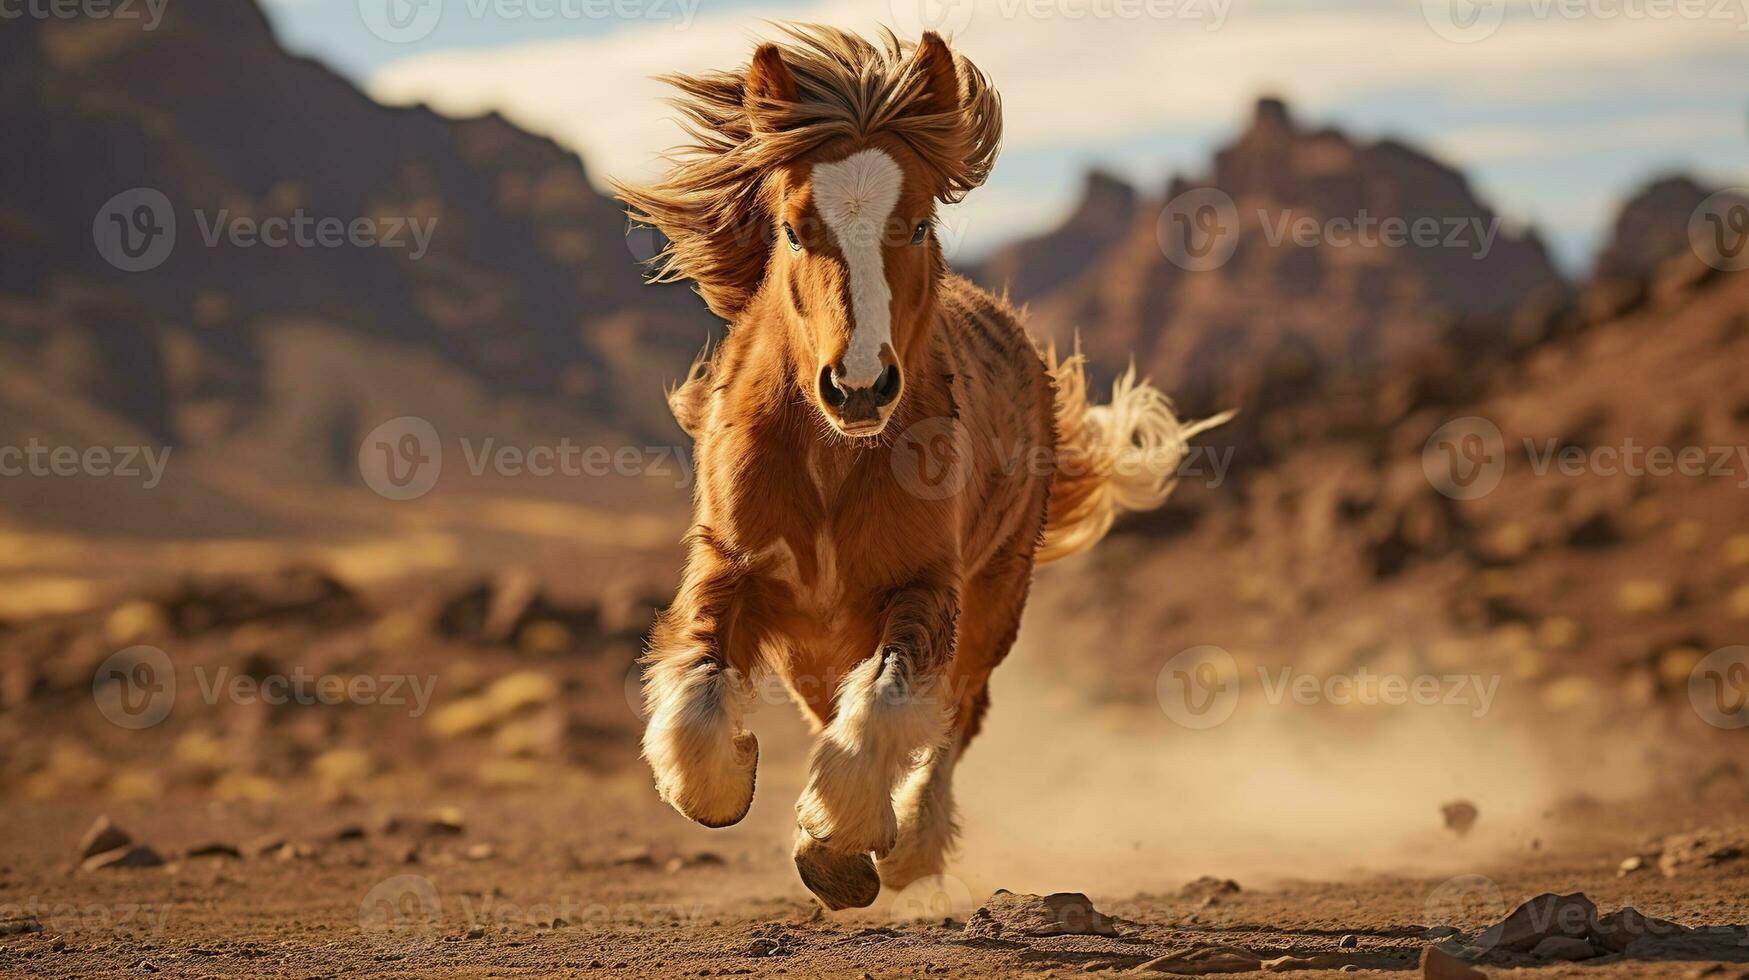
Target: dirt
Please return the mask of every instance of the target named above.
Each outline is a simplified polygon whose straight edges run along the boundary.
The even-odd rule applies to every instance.
[[[796,878],[789,850],[807,736],[789,705],[761,698],[751,719],[764,749],[756,804],[743,824],[716,832],[696,827],[658,803],[636,754],[635,614],[518,576],[436,581],[366,594],[297,570],[241,582],[179,582],[89,614],[15,625],[0,634],[11,679],[0,725],[0,977],[930,976],[1200,975],[1291,971],[1309,976],[1417,974],[1426,948],[1449,954],[1448,968],[1555,977],[1749,977],[1749,784],[1729,764],[1700,766],[1700,743],[1660,745],[1668,762],[1650,786],[1620,775],[1639,761],[1565,754],[1583,732],[1538,730],[1507,706],[1468,721],[1463,740],[1424,738],[1426,709],[1245,714],[1212,731],[1186,730],[1160,710],[1099,701],[1063,683],[1048,621],[1029,631],[995,682],[989,728],[968,754],[957,783],[966,835],[950,872],[851,913],[825,913]],[[122,641],[170,650],[178,687],[172,711],[156,725],[126,730],[91,688],[95,660]],[[390,700],[270,705],[213,684],[209,673],[227,665],[256,679],[297,672],[431,681],[426,709]],[[1544,910],[1550,895],[1583,895],[1579,918]],[[1448,825],[1453,804],[1467,807],[1464,834]]]
[[[163,32],[99,37],[93,25],[35,19],[0,34],[18,131],[31,132],[93,92],[106,107],[60,155],[17,159],[46,185],[75,186],[125,129],[182,209],[239,199],[266,212],[358,213],[364,200],[435,202],[466,234],[437,240],[441,290],[410,266],[240,252],[218,265],[183,255],[124,289],[88,243],[94,197],[44,195],[0,227],[49,231],[3,296],[0,440],[175,448],[163,488],[134,493],[106,477],[13,480],[0,501],[0,977],[1070,976],[1085,973],[1745,978],[1749,976],[1749,780],[1742,765],[1749,566],[1741,450],[1749,440],[1749,277],[1714,275],[1683,250],[1698,185],[1665,180],[1628,204],[1591,284],[1559,284],[1534,236],[1507,239],[1489,259],[1378,249],[1246,249],[1222,270],[1185,275],[1157,245],[1158,206],[1104,177],[1064,229],[990,262],[1033,307],[1040,336],[1081,326],[1100,374],[1137,358],[1193,415],[1239,407],[1163,511],[1124,522],[1093,554],[1041,572],[1017,648],[992,683],[994,710],[957,776],[965,838],[948,873],[852,913],[825,913],[797,879],[789,852],[807,735],[780,689],[763,689],[752,720],[764,752],[754,809],[738,827],[706,832],[659,804],[638,756],[637,652],[652,609],[672,593],[690,490],[658,389],[684,367],[707,330],[686,288],[647,290],[622,254],[623,219],[566,152],[493,116],[459,123],[382,107],[276,48],[264,19],[217,5],[172,5]],[[1337,217],[1370,200],[1379,212],[1490,214],[1461,178],[1412,152],[1302,127],[1270,99],[1208,175],[1240,198]],[[226,84],[260,118],[322,119],[326,141],[283,125],[263,145],[377,147],[341,186],[312,182],[288,150],[236,187],[214,183],[230,145],[174,99],[239,50],[260,70]],[[451,460],[422,500],[375,494],[360,452],[391,418],[429,421]],[[634,436],[651,444],[631,473],[553,478],[466,463],[488,441],[521,459],[564,438],[598,449]],[[1724,472],[1683,478],[1537,468],[1554,447],[1589,459],[1631,446],[1728,451]],[[1480,419],[1498,440],[1498,493],[1455,494],[1427,459],[1445,425]],[[1223,717],[1200,715],[1188,680],[1225,661]],[[1369,681],[1434,682],[1431,698],[1386,704]]]
[[[1477,861],[1472,875],[1363,874],[1340,882],[1282,880],[1209,899],[1180,897],[1176,885],[1193,867],[1158,866],[1159,891],[1108,891],[1066,859],[1053,879],[1086,890],[1115,935],[1039,935],[1050,930],[968,928],[989,896],[956,879],[916,887],[859,913],[824,914],[794,878],[785,841],[758,825],[709,834],[658,808],[641,779],[629,775],[506,798],[481,794],[465,800],[459,833],[390,828],[366,807],[171,803],[106,804],[117,823],[173,856],[163,867],[68,873],[95,804],[37,802],[7,806],[0,862],[6,916],[35,916],[42,930],[0,937],[0,975],[225,977],[434,976],[1001,976],[1133,971],[1165,957],[1187,972],[1199,961],[1180,955],[1228,948],[1268,961],[1286,956],[1328,965],[1305,975],[1381,975],[1415,969],[1420,953],[1452,926],[1474,939],[1510,905],[1550,888],[1583,892],[1604,910],[1626,905],[1691,927],[1736,925],[1732,944],[1651,961],[1605,955],[1603,962],[1522,964],[1544,977],[1749,976],[1749,904],[1741,871],[1667,879],[1652,872],[1618,879],[1615,867],[1657,810],[1612,813],[1617,831],[1591,830],[1559,847]],[[265,833],[308,845],[253,858],[183,856],[200,838],[244,839]],[[335,839],[337,828],[368,825],[363,835]]]

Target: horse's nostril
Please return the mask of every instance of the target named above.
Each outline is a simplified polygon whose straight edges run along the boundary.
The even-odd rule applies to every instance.
[[[888,364],[877,379],[874,388],[875,399],[877,405],[883,406],[893,401],[899,394],[901,387],[901,374],[896,365]]]
[[[839,387],[834,377],[836,371],[831,365],[822,369],[819,379],[819,387],[822,399],[830,406],[834,408],[840,408],[844,405],[847,398],[847,393]]]

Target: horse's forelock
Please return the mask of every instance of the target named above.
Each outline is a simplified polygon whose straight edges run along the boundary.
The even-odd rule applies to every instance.
[[[613,182],[635,221],[655,225],[668,240],[654,261],[656,281],[692,280],[714,313],[731,320],[740,313],[762,281],[770,248],[770,197],[762,191],[771,172],[843,137],[868,138],[885,134],[904,141],[935,174],[941,200],[954,203],[986,179],[1001,143],[1001,100],[981,71],[963,57],[955,58],[958,104],[945,113],[932,100],[930,81],[914,56],[916,47],[884,29],[879,46],[848,32],[820,25],[786,25],[779,50],[799,89],[796,102],[746,98],[747,70],[663,77],[680,93],[671,99],[692,142],[671,154],[674,164],[661,181],[646,187]]]

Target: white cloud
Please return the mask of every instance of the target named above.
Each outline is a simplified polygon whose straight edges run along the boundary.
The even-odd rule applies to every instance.
[[[1745,62],[1737,22],[1715,19],[1565,16],[1574,4],[1636,3],[1640,0],[1516,0],[1494,34],[1474,43],[1455,43],[1429,27],[1419,2],[1369,4],[1338,0],[1286,4],[1265,0],[888,0],[806,0],[778,11],[739,7],[729,12],[702,11],[685,31],[666,21],[629,21],[611,34],[420,54],[388,65],[368,82],[370,94],[389,104],[424,102],[445,113],[468,116],[492,109],[580,151],[598,182],[604,174],[640,180],[659,172],[662,152],[682,139],[656,74],[732,67],[745,62],[758,39],[773,35],[772,19],[831,23],[871,34],[883,22],[914,36],[918,10],[948,14],[954,44],[990,75],[1003,95],[1008,149],[1070,150],[1079,158],[1101,159],[1107,148],[1156,133],[1221,131],[1241,123],[1258,93],[1279,92],[1308,118],[1325,118],[1358,105],[1458,166],[1571,158],[1573,152],[1668,146],[1677,151],[1742,128],[1732,113],[1697,111],[1649,113],[1643,107],[1731,89]],[[975,256],[997,242],[1047,226],[1070,205],[1081,174],[1046,175],[999,166],[993,179],[948,218],[959,223],[963,256]],[[1580,215],[1579,197],[1556,206],[1549,193],[1582,195],[1584,208],[1619,188],[1595,186],[1562,170],[1496,189],[1507,210],[1575,240],[1592,238],[1610,209]],[[1437,133],[1409,108],[1424,102],[1446,115],[1482,118],[1546,106],[1551,126],[1479,125]],[[1116,13],[1165,8],[1181,15],[1156,20]],[[1583,124],[1557,121],[1574,104],[1588,108]],[[1108,16],[1066,16],[1074,9],[1107,11]],[[1620,105],[1625,92],[1642,106]]]
[[[1735,132],[1744,123],[1741,112],[1734,110],[1638,113],[1596,122],[1534,126],[1505,125],[1469,127],[1451,131],[1433,140],[1435,150],[1448,158],[1477,163],[1587,154],[1609,151],[1677,147]]]
[[[1692,81],[1673,67],[1701,52],[1740,42],[1732,24],[1717,21],[1612,19],[1507,21],[1492,37],[1474,44],[1451,43],[1430,29],[1414,7],[1395,9],[1238,8],[1228,11],[1218,31],[1204,29],[1214,20],[1028,16],[1037,5],[1066,10],[1082,0],[961,0],[977,4],[957,44],[996,81],[1007,106],[1006,141],[1016,147],[1089,145],[1163,127],[1230,123],[1259,91],[1279,90],[1311,109],[1358,97],[1426,86],[1461,104],[1523,104],[1596,92],[1600,80],[1643,97],[1683,89]],[[732,14],[701,14],[688,31],[662,22],[636,22],[607,35],[418,55],[385,67],[369,82],[372,95],[388,103],[428,102],[441,111],[470,114],[493,108],[581,150],[594,168],[636,178],[657,170],[659,153],[679,138],[652,74],[726,67],[745,62],[756,38],[771,33],[765,18],[742,9]],[[866,2],[816,0],[784,16],[871,30],[880,22]]]

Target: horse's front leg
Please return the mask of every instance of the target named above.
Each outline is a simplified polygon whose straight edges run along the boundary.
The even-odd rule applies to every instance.
[[[870,854],[883,855],[893,848],[898,830],[891,796],[901,778],[912,768],[918,753],[944,741],[954,700],[944,689],[945,665],[952,655],[959,604],[956,584],[948,575],[938,575],[895,591],[885,602],[882,638],[876,651],[853,668],[838,689],[832,718],[811,749],[807,786],[797,804],[798,826],[795,860],[803,881],[828,908],[865,907],[873,902],[881,885]]]
[[[681,587],[672,606],[658,618],[645,661],[644,701],[648,720],[643,740],[643,754],[651,765],[660,797],[684,815],[710,828],[735,824],[748,813],[754,794],[758,753],[757,738],[742,728],[743,711],[752,698],[752,638],[737,634],[736,623],[744,580],[742,570],[704,533],[695,534]]]

